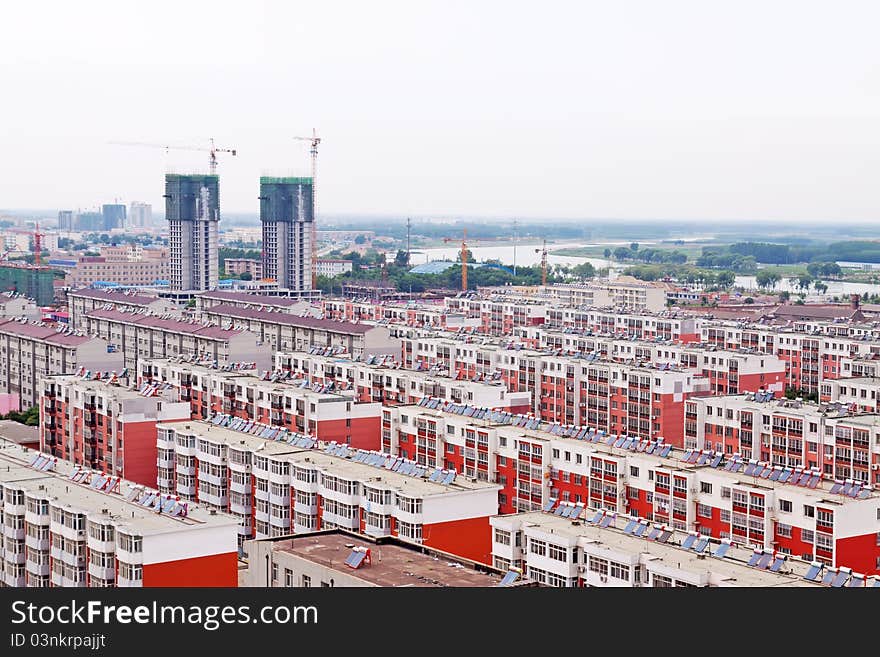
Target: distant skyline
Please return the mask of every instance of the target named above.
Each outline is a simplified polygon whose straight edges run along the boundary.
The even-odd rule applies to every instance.
[[[307,146],[290,138],[319,130],[318,215],[579,219],[868,222],[880,218],[880,52],[875,45],[880,6],[872,2],[751,1],[723,4],[694,1],[468,2],[158,2],[141,5],[101,1],[9,4],[0,23],[0,86],[4,99],[0,129],[0,210],[30,208],[86,209],[118,199],[147,201],[161,215],[164,173],[207,170],[207,153],[112,145],[115,140],[208,146],[209,137],[240,152],[236,157],[220,154],[220,200],[223,213],[258,213],[259,175],[282,172],[309,175]]]

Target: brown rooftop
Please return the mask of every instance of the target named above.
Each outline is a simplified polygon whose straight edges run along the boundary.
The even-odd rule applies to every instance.
[[[69,295],[89,298],[97,300],[102,300],[113,303],[114,302],[136,305],[146,305],[158,301],[159,297],[139,294],[126,294],[122,292],[107,290],[100,290],[88,288],[85,288],[69,292]]]
[[[326,567],[342,570],[365,581],[384,587],[494,587],[500,582],[503,574],[494,572],[487,566],[479,565],[488,572],[477,572],[471,562],[441,553],[423,553],[419,546],[411,546],[394,538],[379,539],[374,542],[339,531],[317,532],[273,541],[273,550],[290,553]],[[372,563],[363,562],[357,569],[352,569],[343,562],[351,554],[353,547],[369,548]]]
[[[208,314],[216,314],[245,319],[251,319],[299,327],[320,329],[343,334],[364,334],[376,327],[371,325],[311,317],[301,317],[280,312],[261,311],[249,308],[242,308],[226,304],[222,304],[204,310]]]
[[[256,294],[242,292],[224,291],[207,291],[199,294],[198,297],[224,301],[233,301],[267,306],[284,307],[292,306],[303,302],[303,299],[287,297],[278,297]]]

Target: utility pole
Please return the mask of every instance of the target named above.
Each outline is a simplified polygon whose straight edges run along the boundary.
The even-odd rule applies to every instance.
[[[514,234],[513,242],[513,274],[515,278],[517,274],[517,258],[516,260],[517,253],[516,249],[517,245],[518,233],[518,228],[517,219],[514,218],[513,223],[513,236]]]
[[[407,229],[407,238],[406,261],[407,267],[409,267],[411,263],[411,220],[408,216],[406,223]]]

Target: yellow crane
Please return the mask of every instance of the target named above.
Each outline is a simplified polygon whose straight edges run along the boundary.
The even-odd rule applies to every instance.
[[[547,253],[546,240],[547,239],[543,240],[543,245],[541,249],[535,249],[535,253],[541,253],[542,286],[547,286]]]
[[[468,290],[468,268],[467,264],[468,258],[468,253],[466,241],[467,239],[466,229],[463,229],[463,233],[461,241],[460,257],[461,259],[461,289],[463,292]],[[457,241],[457,238],[446,237],[443,242],[446,243]]]

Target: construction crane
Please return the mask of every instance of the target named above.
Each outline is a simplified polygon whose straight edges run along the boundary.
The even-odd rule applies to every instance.
[[[535,253],[541,253],[542,286],[547,286],[547,269],[548,265],[547,260],[547,253],[546,240],[547,239],[543,240],[543,245],[541,249],[535,249]]]
[[[463,233],[461,241],[461,248],[460,253],[462,273],[461,274],[461,289],[463,292],[467,291],[468,287],[467,247],[466,242],[467,237],[466,233],[466,229],[463,229]],[[443,239],[445,243],[457,241],[457,238],[450,238],[448,237]]]
[[[210,175],[216,175],[217,169],[217,153],[229,153],[233,156],[237,155],[237,149],[220,148],[216,146],[213,138],[210,138],[211,147],[183,146],[165,145],[156,143],[140,142],[116,141],[110,142],[111,144],[133,146],[139,146],[165,149],[166,153],[170,150],[177,150],[200,151],[209,153]]]
[[[311,171],[312,185],[312,227],[311,231],[312,275],[312,289],[317,289],[317,251],[316,228],[317,211],[316,194],[316,182],[317,164],[318,146],[321,142],[321,138],[317,136],[315,128],[311,137],[294,136],[293,140],[310,142]]]
[[[33,234],[34,256],[34,264],[37,266],[41,266],[41,254],[42,246],[41,242],[43,235],[39,230],[39,225],[38,221],[35,225],[35,230]]]

